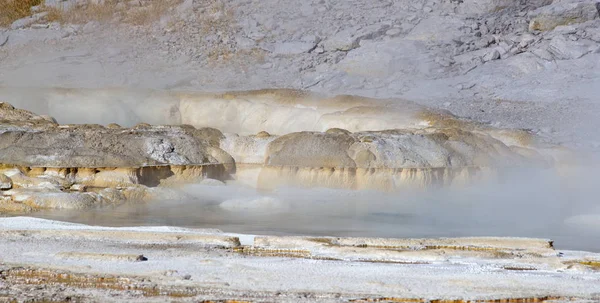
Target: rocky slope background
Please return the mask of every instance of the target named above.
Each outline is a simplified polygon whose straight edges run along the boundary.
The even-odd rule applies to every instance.
[[[333,94],[354,94],[380,98],[400,97],[500,127],[527,128],[554,142],[589,150],[597,150],[599,146],[600,106],[598,95],[600,88],[600,5],[597,0],[539,0],[531,1],[497,0],[360,1],[334,0],[297,1],[187,0],[183,1],[47,0],[38,2],[18,19],[3,16],[0,31],[0,87],[75,87],[98,88],[113,87],[208,91],[266,88],[297,88]]]

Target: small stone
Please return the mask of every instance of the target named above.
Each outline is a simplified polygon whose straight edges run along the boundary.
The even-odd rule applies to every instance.
[[[388,36],[396,36],[402,33],[402,30],[399,28],[392,28],[385,32],[387,33],[384,33]]]
[[[267,62],[259,66],[259,68],[264,69],[269,69],[273,67],[273,64],[269,62]]]
[[[120,129],[122,128],[119,124],[113,123],[111,123],[106,126],[106,127],[110,129]]]
[[[455,62],[455,61],[449,58],[440,57],[436,57],[434,61],[444,67],[448,67],[454,64]]]
[[[484,35],[489,33],[489,28],[485,25],[481,25],[479,29],[479,30],[483,35],[484,33]]]
[[[240,36],[239,36],[235,38],[236,43],[239,48],[245,49],[249,49],[254,48],[256,44],[255,40],[248,38]]]
[[[143,122],[141,122],[137,124],[132,128],[135,129],[147,129],[151,128],[151,125],[147,123]]]
[[[317,36],[310,34],[312,35],[304,35],[300,40],[303,42],[311,43],[315,44],[321,41],[320,40]]]
[[[520,41],[519,44],[520,47],[524,48],[528,46],[535,41],[535,37],[534,36],[529,34],[526,34],[522,36]]]
[[[138,255],[140,256],[137,256],[135,261],[140,262],[144,261],[148,261],[148,258],[143,255]]]
[[[90,33],[94,31],[100,24],[99,22],[95,21],[90,21],[84,25],[82,30],[86,33]]]
[[[548,51],[545,49],[535,49],[531,51],[530,52],[539,58],[547,61],[551,61],[554,59],[552,54]]]
[[[36,29],[45,29],[49,28],[49,24],[33,24],[32,23],[31,28]]]
[[[70,190],[75,191],[81,192],[85,192],[87,188],[88,187],[82,184],[73,184],[70,188]]]
[[[8,190],[12,188],[13,184],[11,179],[5,175],[0,173],[0,190]]]
[[[258,138],[267,138],[271,137],[271,133],[270,135],[269,133],[265,131],[261,131],[256,134],[257,139]]]
[[[486,36],[476,41],[475,42],[475,47],[478,49],[485,48],[489,46],[493,43],[495,42],[495,38],[492,36]]]

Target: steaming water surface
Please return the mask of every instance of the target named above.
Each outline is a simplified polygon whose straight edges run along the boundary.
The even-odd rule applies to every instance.
[[[32,215],[39,217],[94,225],[115,226],[177,226],[207,228],[218,228],[226,232],[253,234],[343,236],[398,237],[510,236],[548,238],[555,241],[556,248],[595,251],[600,251],[600,208],[596,200],[600,191],[594,179],[579,173],[571,179],[544,171],[516,172],[500,182],[474,184],[468,187],[419,190],[392,193],[323,189],[306,189],[284,188],[263,194],[254,189],[232,184],[225,186],[214,186],[194,184],[181,188],[187,198],[175,200],[166,200],[143,203],[134,203],[81,211],[67,211],[63,210],[40,212]]]

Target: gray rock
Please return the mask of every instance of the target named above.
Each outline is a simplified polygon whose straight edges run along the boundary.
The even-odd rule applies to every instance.
[[[31,16],[16,20],[11,25],[11,29],[16,30],[16,29],[20,29],[31,25],[32,24],[36,23],[43,18],[49,13],[45,12],[41,12],[43,13],[38,13]]]
[[[548,61],[552,61],[554,58],[552,54],[546,49],[540,48],[529,51],[532,53],[532,54],[541,59]]]
[[[49,24],[45,23],[46,24],[35,23],[37,24],[33,24],[32,23],[31,28],[36,29],[44,29],[49,28]]]
[[[483,34],[484,34],[484,35],[489,33],[489,29],[486,25],[482,25],[479,27],[479,31]]]
[[[475,41],[475,47],[479,49],[484,48],[485,48],[491,45],[495,40],[492,36],[486,36],[481,39]]]
[[[535,41],[535,37],[532,35],[528,34],[524,34],[521,38],[520,42],[519,43],[519,47],[524,48],[528,46],[534,42]]]
[[[384,78],[396,73],[401,73],[415,77],[428,77],[438,72],[439,66],[434,60],[436,59],[427,52],[426,44],[420,41],[415,41],[400,39],[390,39],[389,41],[377,42],[370,42],[357,49],[350,51],[346,57],[338,64],[337,68],[352,76],[376,76],[380,78]]]
[[[530,13],[533,18],[530,22],[529,27],[529,31],[549,31],[561,25],[575,24],[585,22],[599,17],[600,6],[599,2],[592,0],[567,0],[565,1],[555,1],[550,5],[544,6]]]
[[[237,46],[241,49],[250,49],[255,47],[256,45],[255,41],[249,38],[244,37],[240,36],[237,36],[235,39]]]
[[[193,0],[186,0],[178,6],[177,7],[176,9],[177,13],[182,14],[191,12],[193,8]]]
[[[277,55],[295,55],[308,52],[314,49],[317,43],[311,42],[305,42],[295,41],[293,42],[286,42],[275,44],[272,49],[272,52]]]
[[[35,5],[37,6],[32,6],[30,10],[32,14],[33,13],[37,13],[41,11],[42,7],[41,5]]]
[[[394,28],[387,30],[386,33],[387,36],[396,36],[402,33],[402,30],[399,28]]]
[[[518,1],[512,0],[463,0],[458,7],[458,12],[464,14],[474,14],[478,15],[497,11],[508,7],[518,3]]]
[[[496,60],[500,59],[501,55],[499,51],[498,50],[494,50],[490,52],[489,52],[482,57],[484,58],[482,58],[484,62],[493,61],[491,60]]]
[[[8,190],[12,188],[13,184],[11,179],[5,175],[1,173],[0,174],[0,190]]]
[[[436,57],[434,61],[444,67],[449,67],[455,63],[455,62],[453,59],[444,57]]]
[[[464,26],[464,21],[456,16],[440,17],[442,16],[431,16],[428,18],[420,21],[410,32],[406,37],[407,39],[414,40],[428,41],[445,42],[449,42],[455,39],[460,39],[463,34],[460,28]],[[469,36],[465,38],[471,40],[474,38]],[[441,28],[445,29],[442,31],[439,29]]]
[[[600,30],[597,28],[592,29],[594,30],[586,30],[586,35],[589,39],[594,41],[600,43]],[[1,42],[1,38],[0,40]]]
[[[300,39],[302,42],[306,42],[316,44],[320,42],[320,38],[316,36],[311,34],[312,35],[305,35]]]
[[[90,33],[97,29],[97,28],[100,24],[99,22],[95,21],[90,21],[83,26],[82,31],[85,33]]]
[[[558,60],[575,59],[581,58],[587,54],[597,50],[600,46],[592,41],[583,39],[578,41],[573,41],[569,40],[563,36],[557,36],[552,39],[548,47],[548,51]]]
[[[78,4],[78,0],[45,0],[44,4],[47,8],[48,7],[56,8],[64,10],[68,10],[74,7]]]
[[[358,27],[351,28],[343,30],[337,33],[332,37],[324,41],[323,46],[326,51],[348,51],[353,49],[359,46],[360,41],[364,39],[372,39],[380,36],[384,34],[389,27],[388,25],[381,24],[377,24],[362,28]]]

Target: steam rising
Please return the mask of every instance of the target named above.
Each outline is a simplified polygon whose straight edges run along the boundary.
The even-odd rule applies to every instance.
[[[353,191],[349,190],[282,188],[272,192],[259,192],[252,188],[234,184],[226,186],[215,186],[196,184],[184,186],[181,190],[189,195],[190,199],[174,201],[160,201],[139,205],[122,205],[114,208],[89,210],[82,213],[38,213],[41,217],[112,226],[153,225],[165,225],[218,228],[227,232],[263,234],[284,234],[338,236],[407,237],[509,236],[549,238],[556,241],[557,249],[570,249],[600,251],[600,206],[597,201],[600,191],[594,176],[599,166],[580,168],[563,176],[551,170],[517,170],[507,174],[501,182],[481,182],[460,188],[454,187],[386,193],[375,191]]]
[[[505,173],[500,181],[481,181],[468,185],[438,188],[404,190],[394,193],[323,189],[278,188],[270,192],[261,192],[239,182],[221,186],[202,184],[188,185],[180,188],[189,198],[175,201],[163,200],[145,204],[131,204],[74,212],[41,212],[33,215],[90,224],[119,226],[144,225],[168,225],[219,228],[228,232],[271,234],[298,234],[340,236],[404,237],[510,236],[539,237],[554,239],[558,248],[578,249],[600,251],[600,187],[597,180],[598,161],[582,160],[586,167],[571,167],[565,171],[554,169],[524,168]],[[0,99],[8,100],[15,105],[43,114],[54,115],[60,123],[118,123],[128,127],[140,122],[155,124],[205,123],[205,113],[197,117],[182,109],[182,97],[171,93],[146,91],[96,90],[92,96],[81,90],[37,90],[0,88]],[[280,124],[286,127],[285,131],[297,131],[299,127],[309,124],[316,130],[325,131],[319,128],[344,127],[328,120],[328,108],[313,118],[314,107],[287,107],[271,113],[273,117],[282,115],[286,118],[259,126],[274,128]],[[222,111],[235,117],[237,126],[222,122],[224,127],[248,128],[247,120],[231,107]],[[365,125],[351,112],[346,112],[341,122],[358,127]],[[375,128],[401,127],[395,115]],[[250,106],[244,101],[239,101],[239,108]],[[254,125],[252,131],[267,130]],[[303,116],[294,122],[288,118]],[[413,115],[414,105],[407,115]],[[254,149],[264,150],[262,144]],[[373,115],[382,114],[376,110]]]

